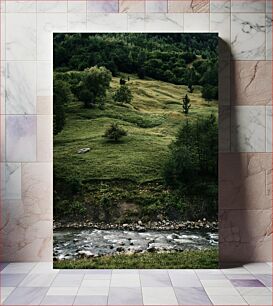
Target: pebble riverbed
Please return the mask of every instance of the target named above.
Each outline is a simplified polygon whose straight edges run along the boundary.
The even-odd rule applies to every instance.
[[[54,229],[54,260],[72,259],[79,258],[88,258],[121,253],[129,253],[127,254],[147,252],[181,251],[187,249],[200,250],[218,246],[218,233],[213,231],[197,230],[163,231],[148,230],[144,232],[125,230],[77,229],[70,229],[58,230]]]

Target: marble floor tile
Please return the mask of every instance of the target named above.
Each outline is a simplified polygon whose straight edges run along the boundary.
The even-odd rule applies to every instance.
[[[121,287],[119,288],[111,287],[109,292],[108,305],[142,305],[143,303],[142,299],[141,288],[139,287],[134,288],[128,287]]]
[[[181,288],[174,288],[175,294],[177,298],[179,305],[211,305],[211,302],[203,288],[198,288],[200,287],[194,288],[183,288],[179,287]]]
[[[132,274],[139,275],[139,271],[141,270],[129,269],[113,269],[112,271],[112,275],[121,274]],[[107,270],[105,271],[110,271],[108,270]]]
[[[87,18],[86,13],[70,13],[72,14],[68,14],[68,31],[79,32],[85,32],[87,27]]]
[[[129,274],[112,274],[111,282],[110,286],[113,287],[140,287],[140,280],[139,275]]]
[[[231,280],[234,279],[246,279],[248,280],[253,279],[251,280],[255,279],[256,279],[253,275],[249,274],[228,274],[227,273],[226,278]]]
[[[46,294],[50,296],[50,295],[55,296],[74,296],[76,295],[78,291],[78,287],[50,287]]]
[[[265,112],[265,106],[237,106],[232,108],[231,115],[231,152],[265,152],[266,142]]]
[[[107,296],[109,292],[109,286],[101,287],[83,287],[83,286],[79,288],[77,295],[84,296]]]
[[[238,267],[234,268],[222,269],[220,270],[226,275],[247,275],[251,274],[246,268],[242,267],[240,267],[236,268]]]
[[[112,270],[106,269],[87,269],[83,270],[80,270],[85,272],[85,276],[90,276],[94,275],[98,276],[99,275],[104,276],[102,275],[109,277],[112,275]],[[62,271],[64,271],[63,269]]]
[[[82,282],[82,287],[109,287],[110,285],[110,279],[84,279]]]
[[[265,287],[263,283],[262,283],[258,280],[253,280],[241,279],[243,280],[237,279],[233,279],[235,280],[231,280],[231,284],[232,282],[233,286],[238,287]]]
[[[266,54],[266,46],[265,23],[265,15],[261,13],[252,14],[242,13],[233,13],[231,16],[231,49],[234,59],[239,60],[265,60]]]
[[[4,169],[4,181],[5,179],[4,189],[2,195],[4,199],[10,199],[14,200],[15,199],[20,200],[21,198],[21,163],[6,163]]]
[[[0,272],[9,264],[7,263],[0,263]]]
[[[36,131],[37,129],[36,116],[30,115],[25,116],[21,115],[10,115],[6,117],[6,157],[7,161],[12,162],[31,162],[36,160]]]
[[[6,4],[6,13],[35,13],[36,11],[36,1],[25,0],[23,1],[7,1]]]
[[[67,0],[54,0],[56,1],[50,0],[45,0],[41,1],[37,1],[37,12],[40,13],[66,13],[67,11]]]
[[[273,140],[272,133],[272,106],[266,106],[266,152],[272,152],[273,147],[272,146],[272,138]]]
[[[196,273],[198,277],[201,281],[204,280],[226,280],[226,276],[220,271],[218,270],[219,273],[212,272],[206,271],[208,272],[200,272],[196,271]]]
[[[145,9],[145,1],[139,1],[123,0],[119,0],[119,12],[122,13],[144,13]]]
[[[36,63],[33,61],[10,61],[6,63],[6,85],[5,89],[6,107],[6,114],[15,115],[32,115],[36,114]]]
[[[107,296],[76,296],[75,300],[73,305],[89,305],[87,306],[94,305],[107,305]]]
[[[150,32],[182,32],[183,30],[183,22],[184,18],[183,14],[175,13],[155,13],[157,14],[151,13],[147,13],[144,18],[145,24],[144,22],[145,30],[145,31]]]
[[[249,305],[272,305],[272,296],[267,296],[259,295],[257,296],[244,296],[244,298]]]
[[[268,287],[272,287],[272,275],[268,274],[255,274],[255,277],[260,281],[266,286]]]
[[[88,13],[87,16],[87,31],[96,32],[109,32],[109,29],[111,29],[111,32],[126,32],[127,30],[127,14],[123,13],[115,14],[117,13]]]
[[[272,293],[268,288],[264,287],[238,287],[236,288],[242,296],[250,296],[267,295],[272,295]]]
[[[236,12],[259,13],[264,13],[266,9],[266,0],[249,0],[245,1],[231,0],[231,12]]]
[[[209,32],[210,25],[209,20],[209,14],[205,13],[186,13],[188,14],[184,14],[184,31],[187,32]]]
[[[111,278],[111,274],[95,274],[89,273],[91,274],[85,274],[83,279],[84,281],[87,280],[110,280]]]
[[[20,284],[20,287],[50,287],[56,275],[55,273],[50,273],[48,274],[31,274],[27,275],[24,279]]]
[[[24,273],[22,274],[28,273],[35,267],[36,263],[10,263],[3,269],[1,273],[4,274],[17,274]]]
[[[144,273],[140,273],[140,278],[141,286],[144,287],[171,287],[171,283],[170,278],[167,272],[167,271],[163,274],[158,274]]]
[[[16,287],[1,287],[0,290],[1,288],[0,301],[1,305],[3,305],[3,303],[11,293]]]
[[[272,9],[269,14],[268,12],[266,15],[266,60],[272,60]]]
[[[186,275],[170,274],[170,276],[171,282],[174,287],[202,287],[202,285],[200,281],[196,275]]]
[[[231,10],[231,0],[210,0],[210,12],[217,13],[229,13]]]
[[[233,287],[231,281],[222,279],[218,280],[214,280],[210,279],[211,280],[201,280],[202,285],[205,287]]]
[[[73,1],[69,0],[68,3],[68,13],[82,13],[86,12],[86,0],[82,0],[82,1],[77,0]]]
[[[166,0],[150,0],[145,2],[146,4],[146,12],[149,13],[166,13],[168,8],[168,1]]]
[[[70,275],[75,274],[79,274],[84,275],[89,272],[87,271],[89,270],[81,269],[60,269],[59,272],[60,276],[62,274]]]
[[[272,275],[272,268],[270,266],[265,263],[251,263],[249,264],[245,264],[244,267],[245,268],[250,272],[254,274],[267,274]]]
[[[128,13],[128,31],[135,32],[144,32],[145,30],[145,15],[142,13]]]
[[[41,305],[61,305],[59,306],[68,305],[73,305],[73,304],[75,300],[75,296],[44,296],[46,297],[42,300]]]
[[[87,10],[88,12],[99,13],[117,13],[118,11],[119,5],[118,0],[90,0],[92,1],[87,1]]]
[[[21,61],[28,60],[36,60],[36,36],[37,38],[36,29],[36,22],[37,18],[35,13],[13,13],[15,12],[6,14],[6,50],[6,59],[9,60]],[[18,8],[18,3],[16,5]]]
[[[51,262],[38,262],[40,263],[36,263],[36,264],[32,270],[31,269],[30,274],[41,274],[56,273],[56,274],[60,271],[56,269],[53,269],[53,263]]]
[[[82,274],[70,275],[68,278],[67,275],[63,275],[59,274],[60,275],[57,275],[51,285],[53,287],[78,287],[81,285],[84,275]]]
[[[217,296],[215,295],[224,296],[231,296],[233,295],[238,296],[240,295],[236,289],[232,287],[204,287],[204,288],[206,292],[209,296]]]
[[[178,302],[173,288],[171,287],[144,287],[143,289],[142,287],[143,301],[144,305],[178,305]]]
[[[212,301],[213,305],[229,305],[227,306],[234,305],[248,305],[246,301],[240,296],[228,295],[220,296],[222,295],[212,295],[214,296],[209,296],[210,300]]]
[[[31,288],[25,288],[21,287],[13,290],[11,294],[5,299],[4,304],[5,305],[39,305],[43,299],[48,289],[46,288],[37,288],[39,287]]]

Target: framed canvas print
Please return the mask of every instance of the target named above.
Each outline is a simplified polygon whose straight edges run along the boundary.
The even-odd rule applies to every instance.
[[[143,269],[218,268],[218,233],[217,229],[218,195],[218,35],[213,33],[54,33],[54,242],[54,266],[60,268],[139,268]]]

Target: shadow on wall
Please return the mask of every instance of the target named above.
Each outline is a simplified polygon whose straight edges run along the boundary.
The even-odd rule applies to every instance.
[[[272,204],[271,182],[272,172],[272,160],[271,153],[239,153],[242,149],[241,141],[244,136],[239,134],[242,132],[240,125],[244,119],[238,108],[232,106],[238,104],[238,99],[237,94],[241,84],[236,84],[235,74],[241,73],[236,70],[236,61],[233,59],[230,48],[223,40],[219,39],[219,151],[219,257],[220,267],[231,267],[240,266],[244,263],[248,263],[256,261],[269,261],[272,256],[272,214],[271,210]]]

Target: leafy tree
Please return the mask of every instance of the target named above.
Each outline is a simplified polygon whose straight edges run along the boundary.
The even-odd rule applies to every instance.
[[[190,122],[187,120],[180,128],[175,141],[170,146],[170,154],[164,168],[164,174],[165,180],[168,185],[177,186],[183,185],[187,188],[191,186],[201,184],[206,177],[208,181],[211,181],[216,185],[217,171],[218,141],[218,130],[215,116],[211,115],[210,117],[199,119],[194,122]]]
[[[214,86],[207,84],[203,86],[202,91],[202,96],[205,100],[210,101],[214,99],[217,99],[218,97],[218,88]]]
[[[117,125],[118,124],[112,123],[110,127],[106,130],[104,135],[102,136],[105,137],[112,141],[118,142],[122,137],[127,135],[127,132],[122,128]]]
[[[133,97],[130,88],[125,84],[123,85],[121,85],[117,91],[115,93],[113,97],[114,101],[124,103],[129,103],[131,102]]]
[[[111,72],[104,67],[100,67],[94,66],[95,67],[88,68],[84,70],[82,81],[79,83],[77,91],[79,100],[83,101],[86,108],[94,107],[96,104],[103,104],[104,99],[106,95],[106,91],[109,87],[112,76]]]
[[[54,76],[53,95],[53,128],[54,134],[57,134],[63,130],[65,123],[65,112],[66,106],[71,100],[71,92],[69,86],[65,81],[58,79]]]
[[[191,106],[190,101],[190,100],[187,94],[186,94],[184,98],[183,97],[183,102],[182,106],[183,108],[183,112],[187,115]]]

